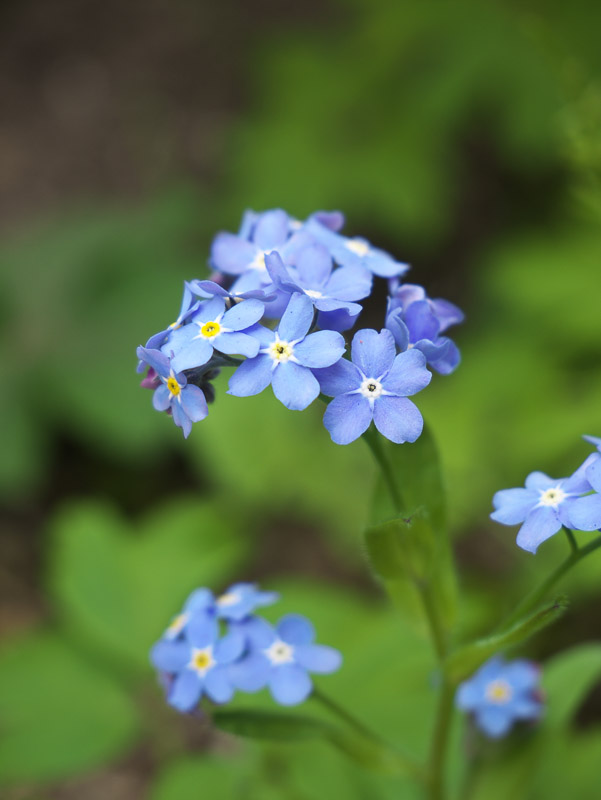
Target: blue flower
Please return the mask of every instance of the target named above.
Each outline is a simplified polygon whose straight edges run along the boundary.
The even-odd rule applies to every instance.
[[[264,302],[268,302],[274,299],[276,295],[272,287],[263,287],[260,281],[256,281],[256,288],[250,288],[247,290],[238,290],[235,288],[236,284],[228,289],[223,286],[215,280],[208,279],[206,280],[193,280],[186,283],[187,287],[192,294],[203,299],[209,299],[217,296],[232,302],[237,302],[247,299],[256,299]]]
[[[151,336],[145,345],[146,349],[159,349],[172,331],[181,327],[185,322],[197,309],[199,304],[187,284],[185,284],[183,296],[179,314],[176,320],[165,329]],[[141,359],[138,364],[137,371],[142,372],[145,366],[145,362]]]
[[[410,268],[407,264],[398,262],[385,251],[375,248],[366,239],[345,237],[329,227],[318,216],[314,215],[307,220],[303,229],[306,233],[311,235],[317,242],[325,246],[336,263],[344,267],[362,267],[380,277],[390,278],[404,274]]]
[[[456,705],[460,710],[473,713],[478,727],[491,738],[499,738],[507,734],[516,720],[535,720],[540,717],[542,710],[539,688],[540,672],[536,665],[526,660],[516,660],[507,663],[498,657],[494,657],[483,666],[468,680],[459,686],[456,696]]]
[[[460,353],[453,341],[447,337],[439,335],[452,325],[463,321],[464,315],[458,308],[448,301],[440,299],[430,300],[426,295],[425,291],[421,286],[409,284],[400,285],[392,280],[393,294],[388,300],[388,304],[385,325],[393,334],[398,347],[402,352],[412,346],[422,351],[431,367],[441,374],[450,374],[460,363]]]
[[[249,692],[254,692],[267,686],[276,702],[286,706],[299,704],[307,698],[312,690],[312,682],[308,672],[326,674],[336,671],[342,663],[342,655],[336,650],[328,646],[314,644],[315,632],[309,620],[299,615],[291,614],[282,618],[274,628],[263,620],[255,618],[247,629],[250,633],[250,649],[247,655],[230,669],[230,677],[236,688]]]
[[[185,439],[189,435],[193,422],[202,421],[208,414],[208,409],[205,397],[201,389],[197,386],[187,383],[187,378],[183,373],[175,371],[169,359],[161,351],[138,347],[137,352],[138,358],[151,367],[155,372],[161,382],[154,392],[153,397],[153,405],[156,410],[170,412],[176,425],[182,429]]]
[[[224,703],[230,700],[235,692],[230,677],[230,665],[242,656],[245,644],[244,638],[238,633],[233,631],[220,638],[217,619],[207,614],[196,613],[187,621],[183,637],[169,641],[162,638],[151,650],[151,661],[158,670],[168,677],[167,702],[178,710],[184,712],[193,711],[204,693],[215,703]]]
[[[491,515],[491,519],[506,525],[514,525],[522,523],[516,541],[519,547],[530,552],[535,553],[539,545],[559,531],[563,527],[578,530],[595,530],[601,523],[601,496],[597,494],[582,498],[583,493],[589,492],[591,488],[587,478],[587,469],[591,461],[596,456],[592,455],[570,478],[554,479],[541,472],[533,472],[527,477],[524,488],[517,488],[498,491],[493,498],[494,511]]]
[[[174,617],[166,629],[163,634],[163,639],[172,640],[181,638],[190,619],[197,613],[208,614],[208,615],[215,614],[216,610],[215,598],[210,590],[205,588],[199,588],[192,592],[186,601],[181,612]]]
[[[279,254],[275,252],[267,255],[265,260],[270,275],[275,286],[288,294],[303,293],[310,298],[314,306],[319,312],[318,323],[321,328],[332,329],[328,324],[328,319],[332,319],[332,312],[338,312],[334,319],[340,319],[343,325],[336,330],[346,330],[352,326],[363,308],[356,302],[370,295],[372,284],[372,274],[361,266],[342,267],[333,271],[333,261],[326,248],[321,245],[309,245],[297,254],[295,267],[286,268]]]
[[[226,354],[241,354],[252,358],[259,351],[259,342],[247,332],[264,314],[264,304],[258,300],[244,300],[227,310],[223,297],[215,297],[211,300],[202,304],[187,325],[173,332],[162,348],[163,352],[171,355],[173,365],[176,370],[191,369],[205,364],[211,359],[214,349]]]
[[[271,384],[275,395],[288,409],[304,410],[319,395],[319,383],[312,373],[313,368],[329,366],[339,359],[345,348],[344,338],[334,331],[319,331],[308,335],[314,316],[312,301],[306,295],[298,293],[292,296],[276,331],[257,326],[258,330],[252,333],[262,344],[258,355],[245,361],[230,378],[228,393],[240,397],[258,394]]]
[[[248,617],[258,608],[273,604],[279,597],[278,593],[261,591],[254,583],[237,583],[228,588],[225,592],[216,598],[216,607],[218,618],[234,621],[240,621]]]
[[[315,370],[322,392],[334,398],[329,404],[324,416],[324,424],[336,444],[349,444],[365,432],[373,420],[379,432],[395,443],[414,442],[420,435],[423,428],[423,419],[418,409],[407,397],[416,393],[427,386],[431,379],[431,373],[425,368],[426,358],[419,350],[411,350],[397,355],[392,334],[387,329],[378,334],[375,330],[366,329],[356,332],[352,342],[352,362],[343,358],[330,368]]]

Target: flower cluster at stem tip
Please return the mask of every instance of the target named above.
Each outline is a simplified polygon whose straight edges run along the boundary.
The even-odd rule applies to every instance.
[[[540,717],[543,708],[542,694],[539,688],[540,672],[538,666],[529,661],[520,658],[507,663],[500,656],[495,656],[483,665],[471,678],[460,685],[455,698],[456,705],[460,710],[471,713],[477,726],[490,738],[499,738],[507,734],[516,721],[525,720],[535,721]]]
[[[563,528],[579,531],[593,531],[601,528],[601,438],[586,436],[583,437],[597,448],[570,477],[558,479],[551,478],[542,472],[533,472],[526,478],[525,487],[498,491],[493,498],[494,511],[491,515],[491,519],[506,525],[522,524],[517,536],[517,546],[534,554],[540,544]]]
[[[275,603],[279,599],[276,593],[262,591],[252,583],[238,583],[227,589],[222,595],[215,597],[209,589],[201,588],[192,592],[180,613],[173,620],[151,651],[151,661],[158,671],[170,705],[181,712],[192,712],[204,696],[218,704],[230,702],[236,690],[253,693],[267,687],[278,704],[289,706],[301,703],[311,694],[313,687],[309,673],[327,674],[336,671],[342,663],[342,655],[332,647],[314,643],[315,632],[309,619],[296,614],[287,614],[274,626],[254,613],[258,608]]]
[[[339,212],[316,212],[302,223],[278,208],[261,213],[245,212],[238,234],[220,232],[212,242],[209,263],[213,271],[211,279],[186,281],[180,312],[175,320],[137,349],[139,373],[147,371],[141,386],[154,390],[153,406],[168,413],[187,438],[194,423],[205,418],[214,395],[212,381],[222,367],[236,367],[229,380],[228,393],[241,398],[258,394],[270,385],[277,399],[291,410],[304,410],[321,394],[332,398],[324,415],[324,424],[336,444],[347,444],[358,438],[373,422],[382,435],[397,443],[416,441],[424,427],[421,414],[409,397],[427,386],[432,376],[426,365],[441,374],[450,374],[461,361],[457,346],[444,334],[449,327],[464,320],[462,312],[448,301],[428,298],[422,286],[400,282],[409,267],[363,239],[341,235],[345,217]],[[376,278],[388,280],[387,310],[382,315],[383,330],[362,329],[353,333],[350,359],[344,356],[348,345],[343,334],[353,330]]]

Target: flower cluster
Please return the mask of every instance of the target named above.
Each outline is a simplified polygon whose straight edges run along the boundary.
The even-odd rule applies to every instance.
[[[167,694],[168,703],[181,712],[192,712],[203,696],[218,704],[229,702],[237,689],[252,693],[268,687],[275,701],[286,706],[302,703],[312,691],[311,673],[332,673],[340,667],[342,658],[338,650],[314,643],[315,632],[309,620],[297,614],[286,615],[274,626],[254,613],[258,608],[272,604],[278,600],[278,594],[262,591],[252,583],[237,583],[217,598],[206,588],[197,589],[190,595],[181,613],[176,616],[151,651],[151,661],[158,670]]]
[[[409,267],[363,239],[341,235],[345,217],[339,212],[317,212],[301,223],[279,208],[261,213],[247,211],[237,234],[219,232],[212,243],[209,262],[213,270],[211,279],[187,281],[178,318],[138,348],[139,372],[148,371],[141,385],[154,390],[153,406],[168,413],[187,438],[194,422],[204,419],[213,396],[212,381],[222,367],[234,367],[227,393],[241,398],[258,394],[270,385],[277,399],[291,410],[304,410],[320,395],[332,397],[323,420],[334,442],[345,445],[360,436],[372,422],[384,436],[398,443],[416,440],[424,426],[420,413],[408,397],[422,390],[432,377],[425,364],[443,375],[452,372],[460,361],[458,348],[443,332],[464,318],[460,310],[447,301],[427,298],[424,288],[399,281]],[[352,338],[351,359],[344,356],[348,345],[343,335],[356,325],[364,301],[372,292],[374,276],[388,280],[389,297],[382,330],[361,329]]]
[[[498,656],[491,659],[478,670],[471,678],[460,685],[456,695],[456,705],[460,710],[472,713],[478,727],[491,738],[498,738],[507,734],[515,721],[522,720],[535,720],[540,717],[542,710],[542,695],[539,688],[540,672],[537,666],[531,662],[522,659],[506,662]]]
[[[586,436],[584,438],[596,446],[597,452],[591,454],[577,470],[568,478],[554,479],[541,472],[533,472],[527,477],[524,488],[517,488],[498,491],[493,498],[494,511],[491,515],[491,519],[506,525],[522,524],[517,536],[517,543],[522,549],[535,553],[539,545],[563,528],[580,531],[592,531],[601,528],[601,438]]]

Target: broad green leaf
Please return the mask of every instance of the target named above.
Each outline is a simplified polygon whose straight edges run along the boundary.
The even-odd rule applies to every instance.
[[[550,728],[561,729],[569,725],[573,716],[592,688],[601,678],[601,644],[591,643],[577,646],[558,654],[545,664],[542,679],[542,685],[546,694],[548,707],[545,717],[545,725]]]
[[[139,733],[139,720],[130,696],[117,686],[94,664],[84,660],[52,634],[40,633],[5,644],[0,655],[0,782],[37,781],[56,779],[94,768],[118,758],[135,740]]]
[[[194,588],[205,585],[218,592],[231,578],[250,547],[249,528],[220,504],[196,501],[183,496],[154,510],[133,529],[111,506],[98,502],[83,502],[66,507],[55,518],[51,529],[52,555],[50,566],[50,586],[65,622],[98,649],[133,666],[144,668],[148,663],[148,650]]]

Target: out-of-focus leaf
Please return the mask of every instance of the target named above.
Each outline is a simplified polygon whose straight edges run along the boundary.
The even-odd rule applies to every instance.
[[[571,648],[559,654],[545,664],[542,679],[542,685],[547,697],[547,711],[545,717],[545,725],[550,728],[559,729],[567,727],[579,706],[593,686],[601,677],[601,644],[591,643]]]
[[[55,779],[99,766],[118,756],[133,743],[139,731],[139,721],[130,697],[94,666],[76,655],[57,638],[49,634],[35,634],[24,639],[5,644],[0,655],[0,782],[35,781]]]
[[[238,537],[236,519],[220,505],[200,502],[182,497],[152,511],[133,531],[111,506],[97,502],[82,502],[62,509],[52,524],[52,557],[50,565],[50,585],[65,622],[103,652],[121,659],[133,666],[142,667],[148,663],[148,650],[174,615],[178,613],[189,592],[199,586],[207,586],[217,591],[228,581],[245,557],[250,541],[247,528],[245,537]]]

